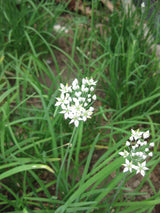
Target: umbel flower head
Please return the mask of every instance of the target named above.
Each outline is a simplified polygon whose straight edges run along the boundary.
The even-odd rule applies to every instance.
[[[132,171],[136,170],[136,174],[140,173],[143,176],[145,176],[145,171],[149,169],[146,166],[146,160],[148,157],[152,157],[153,155],[152,151],[150,151],[150,147],[151,149],[154,145],[154,142],[150,143],[149,144],[147,140],[150,136],[149,130],[145,132],[142,132],[138,130],[135,130],[131,129],[131,135],[129,139],[129,140],[126,141],[126,148],[123,152],[119,152],[119,155],[123,156],[124,159],[125,157],[125,164],[123,164],[124,168],[123,172],[128,172],[128,171],[132,173]]]
[[[77,128],[79,124],[79,121],[83,120],[84,122],[89,118],[91,118],[92,113],[93,115],[94,108],[91,106],[92,102],[96,100],[96,96],[94,93],[95,88],[97,81],[92,80],[94,79],[83,78],[81,83],[80,85],[78,81],[79,80],[75,79],[74,80],[70,86],[68,84],[64,85],[61,82],[60,86],[60,90],[61,92],[60,97],[56,98],[58,100],[57,101],[54,106],[58,106],[62,107],[60,113],[64,114],[64,118],[66,119],[70,119],[70,120],[69,124],[74,123],[74,124]]]

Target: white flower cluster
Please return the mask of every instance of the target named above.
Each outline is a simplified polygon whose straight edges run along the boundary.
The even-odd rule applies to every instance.
[[[62,32],[62,31],[66,33],[68,33],[68,29],[67,28],[62,26],[58,24],[57,24],[53,26],[53,29],[57,32]]]
[[[80,86],[79,83],[77,79],[73,81],[71,86],[68,86],[68,84],[64,85],[62,83],[60,84],[61,90],[60,88],[61,93],[60,97],[55,99],[57,99],[55,106],[61,106],[62,111],[60,113],[64,114],[65,119],[69,118],[71,120],[69,124],[74,123],[74,124],[77,128],[80,120],[86,121],[88,117],[89,119],[93,113],[94,109],[91,105],[92,102],[96,100],[96,95],[94,94],[94,90],[97,82],[92,79],[84,78],[83,77],[82,82]]]
[[[145,2],[142,2],[141,5],[141,12],[144,13],[145,11]]]
[[[143,176],[145,176],[145,170],[149,170],[148,169],[146,166],[146,161],[147,157],[152,157],[153,155],[153,154],[150,150],[150,148],[154,147],[154,143],[148,143],[146,139],[148,139],[150,136],[149,130],[145,132],[140,132],[139,130],[133,131],[135,130],[131,129],[131,135],[128,141],[126,141],[126,147],[127,150],[122,151],[124,152],[119,152],[119,155],[123,156],[125,159],[125,164],[123,164],[124,168],[123,172],[127,172],[128,171],[132,172],[132,169],[136,170],[136,174],[140,173]]]
[[[141,5],[142,8],[146,7],[145,6],[145,2],[142,2]]]

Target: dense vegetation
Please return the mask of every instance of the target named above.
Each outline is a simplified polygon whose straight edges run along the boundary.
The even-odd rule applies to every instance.
[[[100,212],[133,213],[152,212],[155,206],[160,203],[160,194],[155,185],[152,176],[159,162],[160,120],[160,89],[159,60],[156,54],[156,46],[159,42],[159,27],[152,28],[152,19],[148,20],[148,28],[147,35],[144,26],[147,17],[138,9],[132,13],[130,8],[126,13],[120,1],[113,1],[114,10],[111,12],[102,4],[95,0],[83,2],[88,11],[87,15],[69,10],[66,3],[57,3],[52,0],[41,1],[31,0],[16,1],[0,0],[0,10],[1,14],[0,25],[1,29],[0,44],[0,173],[0,212],[28,213],[33,212],[39,213],[56,212]],[[71,85],[75,77],[80,81],[87,78],[96,81],[96,88],[94,92],[98,98],[93,102],[94,111],[86,121],[82,119],[76,127],[73,123],[69,124],[69,119],[65,119],[56,103],[63,85]],[[126,142],[130,136],[131,129],[150,132],[149,142],[155,144],[152,149],[153,157],[148,158],[144,177],[139,174],[127,172],[123,172],[124,158],[118,154],[126,148]],[[142,191],[146,183],[152,193]],[[132,184],[138,179],[141,183],[134,188]],[[60,24],[62,28],[57,29],[55,24]],[[148,195],[146,200],[143,195]],[[62,49],[62,43],[66,45]],[[49,65],[49,59],[53,65]]]

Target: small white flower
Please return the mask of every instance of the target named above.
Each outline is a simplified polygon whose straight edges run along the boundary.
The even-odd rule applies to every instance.
[[[94,113],[91,111],[83,109],[85,110],[82,112],[82,119],[84,122],[88,119],[86,118],[91,118],[91,115]]]
[[[143,133],[143,138],[146,139],[150,137],[150,135],[149,130]]]
[[[82,82],[83,85],[88,84],[88,79],[86,78],[84,78],[83,77]]]
[[[119,152],[119,155],[123,156],[125,159],[129,154],[125,149],[124,152]]]
[[[92,98],[94,101],[95,101],[97,97],[95,96],[97,95],[93,95]]]
[[[91,102],[92,100],[90,98],[86,101]]]
[[[132,172],[132,170],[135,166],[131,163],[133,162],[130,162],[127,158],[125,161],[125,164],[122,165],[125,167],[123,171],[123,172],[127,172],[128,171]]]
[[[74,123],[74,124],[77,128],[79,125],[79,120],[81,120],[81,118],[76,114],[72,114],[70,123],[68,124]]]
[[[143,145],[147,145],[147,141],[145,141],[144,140]]]
[[[79,88],[78,81],[79,80],[75,79],[74,80],[72,83],[72,89],[74,90],[78,90]]]
[[[142,157],[143,157],[143,152],[139,152],[139,156]]]
[[[140,138],[141,138],[141,137],[143,133],[144,132],[140,132],[139,129],[135,131],[136,130],[131,129],[132,134],[131,137],[132,137],[136,140]]]
[[[61,82],[60,85],[61,89],[58,89],[63,93],[73,92],[72,91],[71,86],[67,86],[69,85],[67,83],[65,87]]]
[[[94,111],[94,107],[91,106],[89,109],[90,112],[93,112]]]
[[[79,102],[85,102],[86,98],[82,97],[79,97]],[[88,104],[87,103],[87,105],[88,105]]]
[[[142,2],[141,5],[142,8],[146,7],[145,6],[145,2]]]
[[[136,143],[135,148],[138,148],[140,146],[137,144]]]
[[[90,90],[92,93],[94,91],[94,87],[91,87]]]
[[[95,108],[91,107],[87,110],[83,109],[81,114],[83,122],[84,121],[88,120],[87,119],[87,118],[91,118],[92,113],[93,114],[94,109]]]
[[[81,93],[81,91],[77,92],[75,92],[75,96],[80,97]]]
[[[47,64],[51,64],[52,62],[52,60],[48,59],[46,60]]]
[[[145,148],[145,152],[148,152],[149,150],[149,148]]]
[[[140,146],[143,146],[145,144],[142,142],[141,141]]]
[[[154,147],[154,142],[153,142],[149,144],[149,146]]]
[[[86,92],[86,94],[89,90],[90,89],[86,87],[85,89],[84,87],[84,92]]]
[[[136,152],[136,155],[140,157],[144,156],[143,155],[143,152]]]
[[[129,140],[132,141],[134,140],[134,137],[132,136],[130,136]]]
[[[82,92],[88,92],[89,90],[90,89],[84,86],[86,85],[82,85],[81,88]]]
[[[71,111],[71,107],[68,105],[61,106],[62,110],[63,109],[60,113],[64,114],[64,117],[65,119],[70,118]]]
[[[74,121],[74,124],[77,128],[79,125],[79,119],[75,118],[71,120],[69,124],[73,123]]]
[[[69,104],[70,101],[67,96],[67,99],[64,94],[63,92],[60,97],[55,99],[57,99],[57,101],[55,105],[56,106],[67,104]]]
[[[79,84],[77,83],[79,83],[77,78],[75,78],[72,83],[72,86],[77,85]]]
[[[149,170],[148,169],[146,166],[146,161],[144,161],[141,165],[138,161],[138,166],[135,167],[135,168],[137,171],[136,175],[137,174],[139,173],[143,176],[145,176],[145,170]]]
[[[71,111],[72,114],[76,114],[76,115],[80,116],[82,111],[83,111],[84,107],[83,109],[82,105],[80,105],[78,101],[74,103],[76,104],[72,106]]]
[[[139,140],[137,142],[138,145],[141,145],[142,142]]]
[[[135,150],[136,148],[136,146],[132,146],[132,149]]]
[[[153,156],[153,153],[151,152],[147,155],[151,157]]]
[[[72,86],[72,89],[76,91],[77,90],[79,89],[79,85],[74,85],[76,86]]]
[[[79,105],[79,99],[74,97],[73,98],[73,102],[74,100],[75,104]]]
[[[67,28],[64,28],[64,32],[67,34],[69,31]]]
[[[126,141],[126,146],[130,146],[130,142],[128,141]]]
[[[65,31],[63,32],[68,33],[68,29],[58,24],[57,24],[53,26],[53,29],[58,32],[58,31],[62,32],[60,31]]]
[[[147,155],[143,154],[142,158],[143,158],[144,161],[147,157]]]
[[[92,78],[88,80],[88,85],[90,85],[91,87],[91,85],[95,86],[97,82],[98,81],[94,81]]]
[[[53,26],[54,30],[59,31],[61,28],[62,27],[58,24],[57,24]]]

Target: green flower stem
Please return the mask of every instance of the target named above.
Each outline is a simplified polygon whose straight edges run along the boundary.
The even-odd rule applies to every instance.
[[[83,130],[83,122],[84,121],[80,122],[79,126],[78,135],[78,139],[76,148],[75,161],[75,172],[73,180],[73,184],[75,184],[75,180],[78,172],[79,172],[79,155],[81,147],[82,138]]]
[[[74,127],[72,135],[70,139],[69,144],[67,149],[63,160],[61,165],[57,179],[56,192],[56,197],[58,194],[59,184],[60,182],[62,171],[64,167],[66,159],[68,155],[70,148],[71,146],[71,150],[72,150],[73,144],[72,142],[75,142],[77,137],[76,130],[78,128]],[[71,154],[70,155],[68,160],[66,177],[68,180],[68,175],[69,171],[68,173],[69,168],[68,168],[70,164],[71,156]],[[72,151],[71,151],[69,152],[72,153]]]
[[[70,151],[69,152],[69,156],[67,162],[67,167],[66,176],[68,182],[69,170],[71,161],[73,154],[74,148],[77,141],[77,138],[79,130],[80,125],[79,127],[78,125],[78,128],[74,127],[73,134],[72,133],[73,139],[73,140]],[[71,138],[72,141],[72,137]]]
[[[83,122],[84,121],[80,122],[78,134],[78,140],[76,152],[76,159],[75,162],[77,168],[79,164],[79,156],[81,145],[82,140],[83,128]]]

